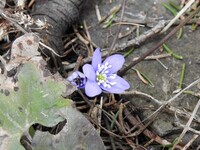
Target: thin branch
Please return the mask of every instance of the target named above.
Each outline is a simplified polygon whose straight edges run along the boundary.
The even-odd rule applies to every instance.
[[[121,24],[119,24],[118,27],[118,29],[115,37],[110,48],[109,54],[107,55],[110,55],[112,50],[115,46],[116,42],[118,38],[118,36],[121,30]],[[122,3],[122,11],[120,19],[120,23],[121,22],[123,21],[124,11],[125,13],[126,0],[123,0]]]
[[[174,144],[172,148],[172,150],[175,149],[176,146],[181,140],[189,129],[190,126],[193,120],[195,115],[196,115],[197,112],[199,107],[200,107],[200,98],[196,105],[190,118],[184,128],[184,129],[181,134],[178,138]]]
[[[182,150],[187,150],[190,146],[199,136],[200,135],[193,135],[193,138],[184,146]]]
[[[118,52],[119,51],[124,50],[129,47],[132,46],[140,45],[140,44],[148,39],[152,36],[158,33],[162,30],[166,23],[166,21],[160,21],[156,26],[149,30],[145,32],[139,36],[129,41],[118,45],[119,44],[116,44],[114,49],[112,50],[111,54],[114,53]],[[65,70],[73,69],[75,67],[76,63],[71,63],[73,64],[70,64],[66,66],[64,66]],[[102,49],[102,57],[108,56],[109,52],[108,49]],[[90,59],[93,57],[88,57],[83,59],[83,63],[86,63],[92,60]]]
[[[143,96],[153,101],[153,103],[154,103],[160,106],[161,105],[164,103],[150,95],[139,91],[133,90],[130,91],[126,91],[123,93],[121,94],[126,95],[138,95]]]
[[[188,126],[188,131],[190,131],[197,135],[200,135],[200,131],[197,130],[193,128],[189,127]],[[185,125],[184,125],[180,123],[177,124],[177,125],[183,128],[185,128]]]
[[[149,94],[134,90],[130,90],[132,91],[126,91],[123,93],[121,94],[126,95],[136,95],[144,97],[151,100],[152,102],[153,103],[158,106],[166,105],[164,104],[166,103],[162,101],[157,99],[150,95]],[[172,112],[174,113],[175,112],[180,116],[188,119],[189,118],[191,117],[191,113],[190,112],[186,112],[182,110],[170,105],[170,106],[165,108],[168,110],[170,110],[166,112],[170,113],[169,112],[169,111]],[[194,116],[195,121],[199,123],[200,123],[200,121],[198,117],[196,116]]]
[[[182,9],[169,23],[168,25],[164,27],[164,29],[160,32],[163,33],[169,29],[180,16],[184,14],[183,13],[196,1],[194,0],[190,0]]]
[[[168,101],[164,102],[163,103],[156,111],[153,112],[155,113],[153,113],[143,120],[144,121],[152,117],[158,113],[169,104],[171,103],[179,96],[185,91],[197,84],[200,83],[200,78],[196,80],[182,90],[170,99]]]
[[[148,51],[142,55],[135,61],[134,61],[131,63],[125,68],[120,71],[119,74],[120,75],[122,76],[123,75],[131,68],[141,61],[147,56],[151,54],[155,51],[165,42],[173,35],[182,27],[197,13],[200,11],[200,6],[185,19],[176,27],[168,34],[156,45]]]

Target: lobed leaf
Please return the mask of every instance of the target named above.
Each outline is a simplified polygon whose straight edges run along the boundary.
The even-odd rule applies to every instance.
[[[37,123],[41,124],[45,126],[54,126],[64,119],[60,113],[59,108],[72,105],[70,101],[65,99],[60,95],[64,92],[66,87],[65,87],[64,83],[58,82],[51,80],[45,81],[41,76],[39,71],[34,64],[25,64],[20,71],[18,77],[18,85],[19,89],[16,91],[12,90],[8,96],[4,95],[5,94],[0,93],[0,133],[5,133],[0,135],[0,139],[2,138],[1,142],[0,149],[11,150],[15,149],[20,150],[24,149],[20,143],[20,139],[23,134],[28,132],[29,129],[32,124]]]

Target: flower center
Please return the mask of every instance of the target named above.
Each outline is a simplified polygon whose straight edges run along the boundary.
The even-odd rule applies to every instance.
[[[97,76],[97,81],[102,82],[106,81],[106,75],[104,74],[100,74],[98,75]]]
[[[98,85],[102,85],[107,88],[111,88],[111,86],[116,84],[116,82],[112,82],[108,80],[111,79],[115,79],[117,75],[115,74],[109,74],[109,70],[107,70],[113,66],[111,65],[110,64],[106,62],[103,66],[103,64],[99,64],[98,66],[98,70],[96,72],[96,77],[97,83]]]

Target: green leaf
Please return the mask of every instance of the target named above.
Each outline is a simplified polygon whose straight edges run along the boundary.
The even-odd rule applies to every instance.
[[[18,84],[19,90],[17,91],[12,90],[8,96],[4,95],[5,94],[0,93],[0,133],[3,132],[4,136],[0,134],[0,138],[5,137],[2,141],[2,145],[0,145],[0,150],[4,145],[6,148],[6,150],[11,150],[15,149],[20,150],[24,150],[23,146],[20,143],[20,139],[23,134],[28,132],[29,129],[32,124],[37,123],[41,124],[45,126],[54,126],[66,118],[60,117],[62,116],[59,111],[59,108],[67,106],[71,106],[71,101],[65,99],[60,95],[65,91],[65,87],[64,83],[58,82],[51,80],[46,80],[40,75],[40,71],[37,69],[35,65],[31,64],[25,64],[21,69],[18,76]]]

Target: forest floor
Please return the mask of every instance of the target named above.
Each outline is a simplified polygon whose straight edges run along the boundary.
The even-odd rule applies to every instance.
[[[60,123],[62,127],[69,127],[77,131],[70,131],[70,136],[75,137],[69,140],[68,144],[80,143],[79,134],[89,142],[97,143],[104,145],[106,150],[128,150],[132,149],[136,150],[187,149],[200,149],[200,139],[199,135],[200,123],[200,110],[198,110],[200,103],[199,97],[200,83],[200,33],[199,26],[200,24],[199,1],[189,0],[176,0],[172,1],[166,0],[93,0],[84,4],[78,21],[63,35],[52,48],[60,48],[54,46],[64,42],[64,52],[55,51],[52,55],[55,59],[53,64],[58,67],[51,70],[55,80],[59,79],[65,82],[67,77],[74,71],[82,71],[82,66],[86,63],[90,63],[95,49],[100,48],[102,53],[103,59],[109,56],[117,53],[123,55],[125,59],[125,63],[118,74],[128,81],[130,88],[123,93],[117,94],[108,93],[104,92],[98,96],[92,98],[87,96],[83,90],[75,90],[75,87],[67,87],[66,97],[73,100],[73,106],[83,114],[82,117],[73,109],[68,109],[69,117]],[[7,33],[10,39],[9,42],[5,40],[0,43],[1,49],[1,65],[6,66],[3,62],[3,57],[8,55],[9,50],[14,40],[22,34],[25,23],[20,24],[20,26],[12,23],[16,20],[4,17],[1,10],[2,19],[1,28],[4,20],[7,26],[9,20],[15,28],[14,33]],[[164,31],[165,27],[170,24],[173,18],[180,13],[180,17],[173,22],[171,26]],[[21,39],[21,44],[33,35],[27,33]],[[42,74],[42,79],[46,79],[45,72],[39,64]],[[34,5],[34,1],[28,1],[31,7],[26,6],[25,8],[31,9]],[[30,45],[34,43],[38,49],[40,43],[34,39]],[[91,128],[92,132],[87,138],[88,132],[82,132],[87,129]],[[55,44],[60,34],[52,36]],[[46,132],[51,129],[38,125],[31,125],[43,128]],[[61,127],[58,125],[51,130],[59,129],[58,133]],[[42,31],[44,36],[49,31],[48,30]],[[56,21],[55,27],[60,28]],[[58,143],[54,142],[51,146],[55,146]],[[47,41],[51,39],[51,33],[49,39],[47,35]],[[57,75],[57,68],[61,74]],[[48,51],[47,56],[53,52]],[[68,82],[66,86],[72,86]],[[37,50],[37,53],[32,55],[39,55]],[[41,140],[36,140],[39,144]],[[63,131],[65,135],[64,140],[67,134]],[[0,133],[0,139],[3,137]],[[55,137],[51,138],[56,141]],[[98,148],[102,149],[103,145]],[[54,30],[55,34],[58,30]],[[49,59],[44,59],[48,62]]]

